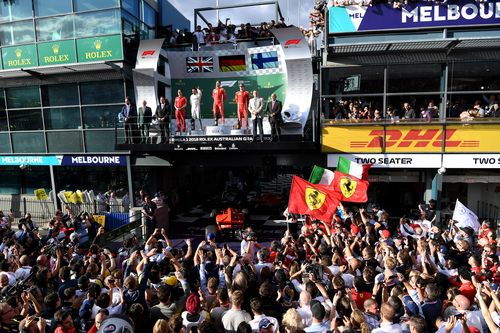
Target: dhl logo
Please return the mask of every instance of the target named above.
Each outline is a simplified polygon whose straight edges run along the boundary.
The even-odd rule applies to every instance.
[[[422,130],[414,129],[407,132],[399,130],[386,130],[385,135],[386,139],[385,143],[385,147],[403,147],[401,148],[416,147],[422,148],[425,147],[442,147],[443,130],[439,129],[432,129]],[[382,148],[383,146],[384,130],[372,130],[368,135],[374,138],[370,141],[350,141],[350,148]],[[480,147],[480,140],[475,140],[468,141],[466,140],[452,140],[457,129],[448,129],[445,133],[445,141],[446,147]]]

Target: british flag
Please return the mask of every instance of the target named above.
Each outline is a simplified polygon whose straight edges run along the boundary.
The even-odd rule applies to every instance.
[[[186,68],[188,73],[214,72],[214,70],[213,57],[187,57],[186,60]]]

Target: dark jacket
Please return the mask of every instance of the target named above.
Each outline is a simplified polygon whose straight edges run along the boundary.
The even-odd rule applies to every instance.
[[[140,113],[141,112],[139,112],[138,117],[139,117],[138,122],[141,125],[147,124],[151,124],[152,120],[152,111],[150,107],[146,106],[142,115],[141,117]],[[142,111],[143,107],[140,107],[139,110],[140,111]]]
[[[137,117],[137,111],[134,105],[131,104],[130,107],[130,111],[128,116],[128,120],[126,120],[126,118],[127,110],[125,105],[123,106],[121,111],[120,114],[123,118],[125,122],[135,122],[135,121]]]
[[[268,101],[266,108],[266,112],[269,116],[269,122],[274,121],[281,122],[283,121],[281,113],[282,109],[282,102],[276,99],[275,104],[273,109],[272,105],[272,101]]]
[[[164,107],[162,108],[160,104],[159,103],[156,109],[155,115],[159,121],[161,117],[162,118],[166,117],[165,121],[169,121],[171,116],[171,108],[170,103],[166,100]]]

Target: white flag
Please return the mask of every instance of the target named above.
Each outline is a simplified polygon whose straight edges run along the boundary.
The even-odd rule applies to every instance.
[[[472,228],[476,232],[478,232],[480,225],[478,221],[478,218],[475,213],[474,213],[464,205],[457,199],[455,208],[452,219],[457,221],[456,227],[457,226],[461,228],[468,227]]]

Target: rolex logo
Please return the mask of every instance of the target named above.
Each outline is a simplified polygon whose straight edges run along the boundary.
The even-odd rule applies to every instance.
[[[20,50],[19,48],[15,50],[16,57],[19,59],[20,58],[21,58],[22,53],[21,48]]]
[[[52,45],[53,53],[57,55],[59,52],[59,46],[58,44],[54,44]]]
[[[100,40],[96,40],[94,43],[94,45],[96,49],[96,50],[100,50],[102,46],[102,41]]]

